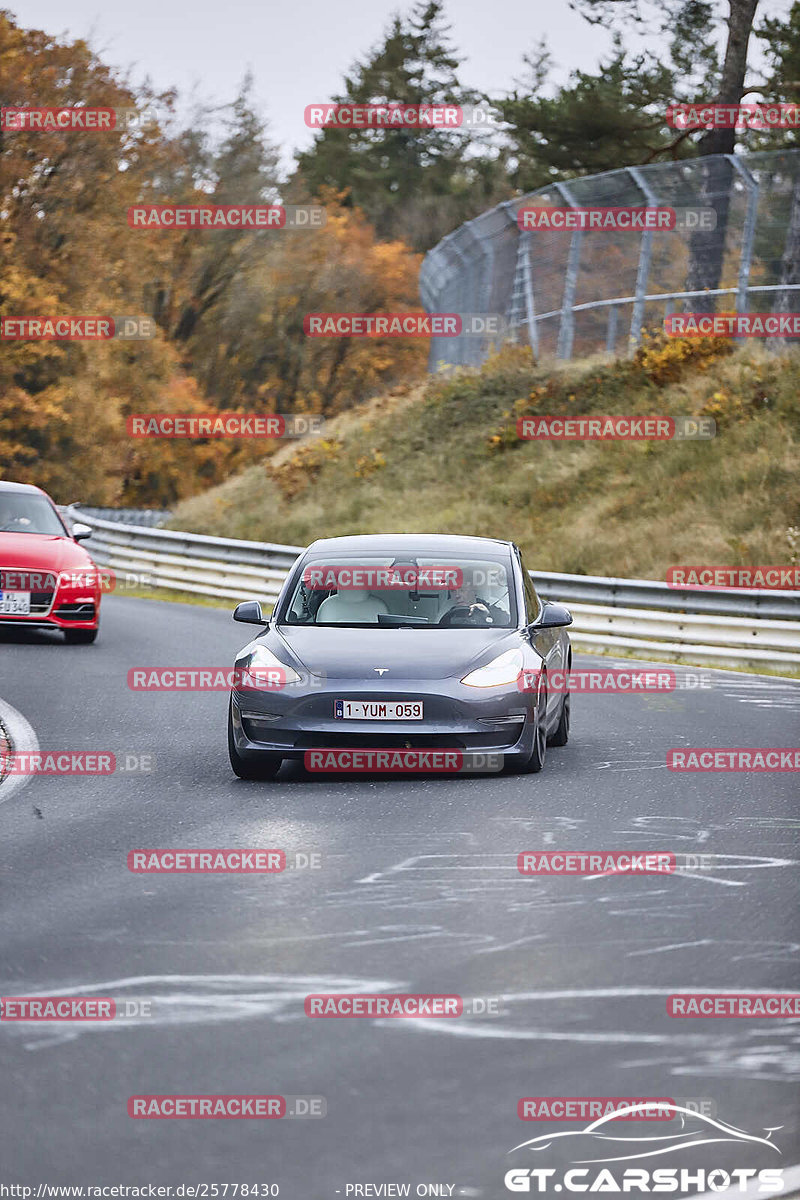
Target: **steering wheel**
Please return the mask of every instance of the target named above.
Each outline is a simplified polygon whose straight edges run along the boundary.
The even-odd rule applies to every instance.
[[[493,624],[493,620],[486,606],[480,602],[476,602],[470,605],[462,605],[456,606],[447,611],[438,622],[439,625],[448,626],[452,624],[457,620],[460,624],[475,625]]]

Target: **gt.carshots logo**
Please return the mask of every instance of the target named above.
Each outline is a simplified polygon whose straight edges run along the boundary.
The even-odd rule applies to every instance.
[[[613,1192],[617,1193],[716,1192],[773,1194],[783,1190],[783,1172],[781,1168],[685,1168],[652,1164],[652,1158],[684,1153],[693,1147],[724,1143],[737,1145],[743,1150],[757,1146],[761,1155],[765,1150],[780,1155],[780,1150],[770,1137],[777,1127],[765,1130],[766,1137],[753,1135],[690,1107],[669,1101],[656,1102],[671,1118],[680,1118],[680,1126],[675,1133],[654,1137],[648,1133],[631,1130],[618,1124],[637,1116],[641,1119],[643,1101],[633,1101],[631,1105],[600,1117],[582,1129],[546,1133],[515,1146],[509,1153],[550,1151],[557,1143],[561,1149],[574,1154],[572,1162],[579,1165],[564,1168],[516,1166],[506,1171],[503,1183],[510,1192]],[[649,1160],[647,1166],[616,1166],[636,1160]]]

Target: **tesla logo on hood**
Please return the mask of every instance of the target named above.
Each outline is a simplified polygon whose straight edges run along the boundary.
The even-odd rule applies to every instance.
[[[374,668],[372,669],[376,672],[381,676],[388,671],[388,668]]]

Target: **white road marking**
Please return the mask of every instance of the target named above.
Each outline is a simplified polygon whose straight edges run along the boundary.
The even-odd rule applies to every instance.
[[[0,697],[0,719],[7,732],[11,742],[12,751],[30,753],[39,752],[39,743],[34,729],[22,714]],[[30,775],[12,775],[7,776],[0,786],[0,803],[6,802],[14,793],[22,789],[31,779]]]

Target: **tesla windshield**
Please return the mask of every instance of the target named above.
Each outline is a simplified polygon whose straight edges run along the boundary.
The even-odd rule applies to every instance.
[[[441,555],[435,557],[335,556],[305,560],[291,596],[277,619],[286,624],[396,627],[468,627],[477,626],[512,627],[517,620],[509,561],[498,559],[471,560]]]
[[[67,536],[67,532],[47,498],[42,495],[19,492],[0,492],[0,532],[14,532],[62,537]]]

